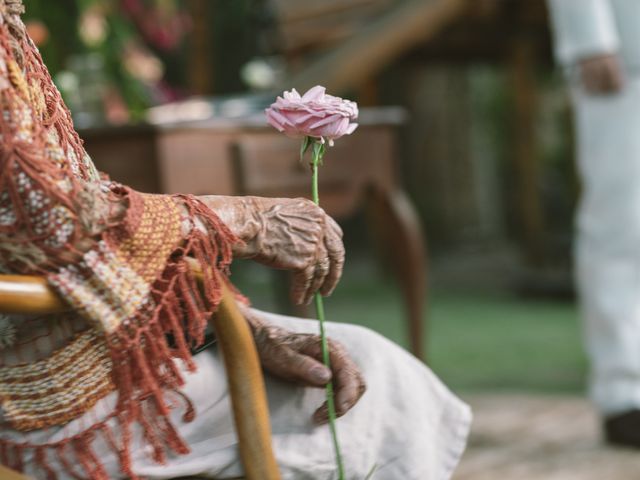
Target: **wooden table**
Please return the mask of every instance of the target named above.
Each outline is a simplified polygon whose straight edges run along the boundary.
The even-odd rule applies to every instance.
[[[237,120],[221,119],[157,126],[112,127],[81,131],[88,151],[99,169],[108,173],[114,179],[144,192],[266,196],[273,197],[309,197],[310,179],[308,168],[299,162],[299,142],[286,137],[266,125],[261,115]],[[387,108],[365,110],[361,113],[360,126],[356,134],[341,138],[332,149],[319,177],[323,208],[337,220],[345,219],[366,207],[379,245],[389,259],[401,287],[406,307],[411,350],[419,358],[424,357],[423,345],[426,287],[426,245],[415,210],[400,186],[397,173],[396,128],[403,120],[404,114],[400,109]]]

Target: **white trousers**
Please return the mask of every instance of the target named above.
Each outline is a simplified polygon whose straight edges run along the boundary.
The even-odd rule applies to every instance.
[[[574,86],[573,90],[578,146],[578,160],[584,188],[577,219],[576,268],[587,350],[591,363],[590,393],[594,402],[603,414],[613,414],[640,407],[640,78],[632,76],[621,94],[602,96],[590,96]]]
[[[327,324],[328,334],[343,343],[363,372],[368,388],[359,403],[336,423],[348,480],[363,480],[374,467],[373,480],[444,480],[449,479],[464,449],[471,419],[469,408],[452,394],[427,367],[392,342],[366,328],[342,324]],[[215,348],[198,354],[195,358],[199,370],[193,374],[185,374],[187,382],[183,390],[194,403],[197,413],[196,419],[188,424],[181,421],[182,409],[176,409],[171,416],[180,432],[191,448],[191,453],[183,456],[173,456],[166,465],[156,465],[144,447],[134,448],[133,468],[136,473],[148,479],[165,479],[193,475],[209,478],[229,479],[242,475],[230,406],[224,368]],[[324,402],[324,390],[298,387],[267,376],[266,381],[272,426],[274,451],[284,480],[331,480],[336,478],[333,448],[327,426],[314,426],[311,421],[312,413]],[[110,394],[82,419],[72,422],[49,438],[28,438],[32,441],[54,441],[74,433],[85,422],[99,418],[110,410],[115,396]],[[292,331],[317,333],[317,322],[267,314],[269,320]],[[121,479],[115,457],[104,445],[96,442],[94,449],[113,479]]]

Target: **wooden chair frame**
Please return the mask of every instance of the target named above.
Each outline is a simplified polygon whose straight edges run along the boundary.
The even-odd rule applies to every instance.
[[[249,326],[240,311],[233,294],[227,287],[223,285],[223,296],[217,312],[210,321],[216,333],[217,342],[221,350],[225,365],[239,445],[239,451],[247,480],[279,480],[280,476],[271,445],[271,433],[267,400],[263,375],[257,352]],[[32,276],[12,275],[0,275],[0,313],[15,314],[44,314],[68,311],[69,307],[48,284],[44,278]],[[27,478],[0,465],[0,480],[18,480]],[[192,262],[192,268],[201,281],[202,275],[196,264]]]

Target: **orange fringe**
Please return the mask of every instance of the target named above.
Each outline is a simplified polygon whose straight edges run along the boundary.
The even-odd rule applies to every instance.
[[[165,463],[168,451],[183,455],[190,451],[169,418],[171,410],[167,401],[167,393],[178,389],[184,382],[175,364],[176,359],[181,359],[191,372],[196,369],[189,349],[203,343],[206,325],[221,299],[221,281],[227,281],[225,277],[231,258],[231,246],[237,239],[210,209],[193,196],[179,196],[189,209],[190,218],[199,218],[207,228],[206,233],[193,228],[183,245],[175,251],[153,289],[157,307],[151,312],[143,311],[107,337],[114,368],[112,374],[118,395],[116,411],[107,419],[72,437],[59,442],[39,445],[25,443],[21,444],[0,440],[0,462],[22,472],[26,452],[31,453],[39,470],[47,480],[54,480],[58,477],[50,464],[51,454],[55,454],[65,472],[75,478],[108,479],[100,460],[91,447],[95,437],[99,433],[112,452],[117,455],[122,473],[135,480],[131,463],[131,426],[134,422],[141,427],[145,443],[152,447],[154,461]],[[194,257],[203,269],[204,281],[200,288],[186,258]],[[182,419],[186,422],[193,420],[196,412],[186,397],[187,407]],[[173,348],[168,345],[166,337],[169,333],[176,340]],[[117,433],[109,424],[117,418]]]
[[[0,463],[19,471],[24,471],[26,461],[30,459],[29,469],[50,480],[58,478],[51,459],[56,458],[66,473],[77,479],[107,480],[107,473],[93,447],[96,436],[100,436],[119,460],[122,473],[135,480],[131,462],[132,424],[139,425],[158,462],[164,462],[168,451],[185,454],[190,450],[169,418],[170,408],[165,396],[184,384],[175,362],[179,358],[190,371],[196,369],[189,348],[203,343],[205,327],[221,298],[221,282],[226,280],[227,269],[231,259],[231,246],[237,239],[208,207],[192,196],[179,196],[189,210],[190,218],[199,218],[206,227],[206,232],[193,228],[169,259],[163,272],[153,285],[152,294],[155,307],[139,311],[106,338],[113,363],[112,377],[118,394],[116,409],[109,418],[72,437],[53,443],[42,444],[18,443],[0,439]],[[18,0],[6,0],[0,30],[0,53],[24,70],[27,84],[36,86],[45,100],[45,111],[41,112],[32,104],[33,124],[30,143],[16,141],[19,127],[9,121],[0,122],[3,147],[0,157],[0,191],[7,192],[11,204],[15,206],[18,219],[10,228],[2,227],[0,233],[11,235],[18,246],[33,245],[47,254],[47,265],[37,265],[28,257],[16,260],[0,252],[0,263],[15,272],[46,274],[67,263],[56,259],[62,251],[69,251],[83,231],[79,217],[72,218],[77,227],[65,247],[49,247],[45,241],[49,232],[37,234],[32,224],[32,216],[26,211],[24,193],[19,190],[15,178],[17,170],[23,172],[33,184],[32,188],[41,192],[51,200],[74,211],[85,184],[96,180],[90,164],[83,161],[86,154],[74,129],[71,117],[36,48],[26,34],[24,26],[17,16],[23,8]],[[0,93],[0,99],[11,116],[33,100],[25,88],[4,88]],[[44,158],[48,132],[53,128],[58,134],[60,145],[68,160],[65,165],[58,165]],[[204,281],[201,289],[189,268],[187,257],[194,257],[202,268]],[[130,197],[129,211],[133,216],[138,211],[135,194]],[[189,402],[183,421],[193,420],[195,413]],[[78,175],[73,171],[69,159],[73,155],[77,158]],[[60,187],[59,182],[63,178],[72,183],[70,191]],[[172,335],[175,340],[173,348],[167,342],[166,335]],[[102,235],[106,240],[109,232]]]

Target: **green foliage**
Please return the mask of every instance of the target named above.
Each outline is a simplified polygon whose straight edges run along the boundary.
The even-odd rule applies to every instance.
[[[82,58],[92,54],[101,60],[100,80],[121,98],[128,109],[130,117],[134,120],[141,118],[145,109],[154,103],[153,91],[158,80],[150,80],[140,73],[147,66],[147,71],[154,68],[162,74],[162,62],[154,46],[147,45],[147,40],[140,29],[140,10],[136,17],[125,11],[124,3],[117,0],[56,0],[54,7],[50,0],[27,0],[25,20],[29,22],[38,22],[46,27],[48,38],[39,46],[46,64],[55,80],[57,74],[74,67],[70,64],[71,57]],[[180,4],[175,0],[140,0],[137,4],[150,19],[161,18],[168,24],[158,26],[158,31],[165,32],[180,38],[183,28],[179,20],[172,23],[169,12],[183,13]],[[91,83],[92,79],[82,79],[82,72],[71,72],[80,78],[80,89],[86,82]],[[131,66],[137,67],[138,71],[131,70]]]
[[[37,20],[43,22],[49,30],[49,38],[40,48],[44,61],[53,76],[66,67],[65,63],[68,56],[81,50],[82,46],[77,31],[78,7],[75,0],[56,0],[54,9],[51,0],[25,0],[25,21]]]
[[[131,39],[136,38],[137,34],[130,22],[118,15],[109,15],[106,17],[109,33],[108,41],[92,47],[87,47],[87,51],[98,52],[105,61],[105,66],[113,83],[118,86],[118,89],[129,109],[133,119],[140,119],[144,111],[151,103],[148,92],[140,81],[132,76],[123,65],[123,53]],[[92,0],[81,0],[81,3],[86,3]]]
[[[213,0],[213,12],[211,29],[213,49],[214,79],[216,93],[223,94],[236,93],[247,89],[242,81],[239,74],[243,65],[255,55],[257,50],[257,34],[252,28],[251,20],[253,0]]]

